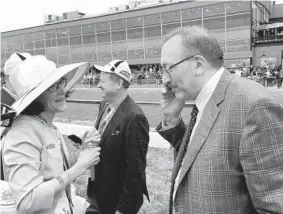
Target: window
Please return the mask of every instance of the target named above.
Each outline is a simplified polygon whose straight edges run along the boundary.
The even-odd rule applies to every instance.
[[[180,23],[170,23],[172,24],[163,25],[162,28],[162,35],[164,35],[173,30],[179,27],[180,27]]]
[[[224,4],[220,4],[208,5],[203,7],[203,16],[206,17],[222,14],[225,14],[225,4],[223,3]]]
[[[67,37],[65,38],[61,38],[57,39],[57,45],[60,46],[64,46],[69,45],[69,38]]]
[[[63,45],[62,47],[60,47],[56,50],[58,51],[58,55],[63,56],[69,56],[70,52],[69,47],[64,46],[66,47],[64,47]]]
[[[161,48],[159,47],[151,47],[153,48],[148,48],[146,51],[146,58],[156,58],[161,56]]]
[[[244,51],[249,51],[250,49],[250,40],[248,39],[244,39],[240,40],[237,40],[227,41],[227,52],[231,52]]]
[[[208,19],[204,19],[203,23],[203,27],[209,30],[225,29],[225,17],[212,17]]]
[[[83,53],[83,61],[92,62],[93,61],[92,54],[93,53]]]
[[[23,52],[23,44],[21,43],[15,43],[14,46],[14,51],[21,52]]]
[[[94,44],[96,42],[95,39],[95,34],[90,34],[88,35],[83,35],[83,44]]]
[[[89,25],[84,25],[82,26],[82,30],[83,34],[95,33],[95,31],[94,24],[87,24]]]
[[[81,25],[77,26],[71,27],[69,27],[69,35],[71,36],[76,35],[80,35],[81,33]]]
[[[83,60],[82,55],[83,54],[72,54],[71,57],[71,62],[74,63],[82,62],[82,58]]]
[[[98,61],[108,61],[112,60],[111,53],[112,52],[107,52],[109,51],[105,52],[98,52],[97,55]]]
[[[173,22],[177,21],[175,22],[180,22],[180,11],[172,11],[174,12],[163,13],[162,16],[162,23],[168,23]]]
[[[250,24],[250,13],[241,13],[243,14],[238,14],[230,16],[227,16],[227,28],[232,28],[236,27],[249,26]]]
[[[144,24],[147,25],[155,25],[159,23],[161,23],[160,14],[155,14],[153,15],[145,16],[144,19]]]
[[[227,45],[229,46],[244,45],[244,44],[247,45],[245,44],[249,45],[250,44],[250,40],[248,39],[240,39],[242,40],[237,40],[227,41]]]
[[[23,40],[22,35],[18,35],[14,37],[14,42],[17,43],[23,43]],[[44,38],[44,37],[43,36],[43,38]]]
[[[40,49],[44,48],[44,40],[39,40],[41,41],[35,41],[35,49]]]
[[[75,37],[70,37],[70,45],[78,45],[82,44],[82,41],[81,36],[73,36]]]
[[[34,48],[34,43],[32,42],[27,42],[29,43],[24,43],[24,50],[33,50]]]
[[[46,46],[47,47],[55,47],[56,45],[56,39],[47,39],[49,40],[45,40]]]
[[[226,36],[227,40],[232,40],[245,39],[250,38],[251,34],[250,30],[250,26],[243,26],[245,27],[231,28],[227,29],[227,31]]]
[[[191,8],[184,10],[182,10],[182,20],[188,20],[196,18],[201,18],[202,16],[202,8],[200,7],[194,7],[196,8]]]
[[[156,37],[161,36],[161,26],[159,25],[157,26],[151,26],[145,27],[145,38]]]
[[[96,32],[98,32],[109,31],[110,29],[110,23],[108,22],[100,22],[102,23],[97,23],[96,26]]]
[[[111,42],[110,41],[110,32],[104,32],[106,33],[101,33],[97,34],[97,43]]]
[[[112,42],[112,50],[123,50],[127,49],[127,45],[125,41],[120,41],[118,42]]]
[[[35,53],[35,55],[44,55],[45,57],[45,49],[39,49],[34,51]]]
[[[129,59],[144,59],[144,53],[143,49],[137,49],[135,50],[128,50],[128,53]]]
[[[98,52],[102,52],[109,51],[111,50],[111,46],[110,43],[100,43],[102,44],[97,44],[96,47]]]
[[[83,53],[95,53],[96,52],[96,48],[95,45],[91,44],[93,45],[83,45]]]
[[[191,21],[186,21],[182,23],[183,28],[184,27],[187,26],[198,26],[202,27],[202,20],[189,20]]]
[[[228,46],[227,44],[227,52],[232,52],[245,51],[249,51],[250,50],[250,46],[248,45],[244,45],[232,46]]]
[[[57,39],[60,38],[64,38],[69,36],[68,28],[63,28],[65,29],[59,29],[57,32]]]
[[[34,40],[42,40],[46,37],[45,36],[44,32],[37,32],[35,33],[34,34]]]
[[[143,22],[143,21],[142,17],[134,17],[136,18],[131,18],[127,19],[127,27],[130,28],[142,26]]]
[[[127,55],[126,50],[121,50],[119,51],[112,51],[113,60],[114,59],[126,60],[127,59]]]
[[[143,38],[143,29],[141,28],[137,28],[133,29],[128,29],[127,35],[128,39],[132,39]]]
[[[45,31],[45,38],[48,39],[52,38],[56,38],[56,31],[54,30],[50,31]]]
[[[111,30],[121,29],[125,29],[126,24],[125,26],[125,20],[123,19],[121,20],[116,20],[111,22]]]
[[[112,34],[112,41],[117,41],[126,40],[126,31],[124,30],[122,31],[113,31]]]
[[[71,57],[67,56],[60,55],[59,57],[58,55],[58,60],[60,65],[63,65],[71,63],[70,62],[70,58]]]
[[[28,42],[33,41],[33,33],[29,33],[31,34],[25,34],[23,37],[24,42]]]
[[[233,2],[227,2],[226,5],[226,13],[228,14],[240,12],[246,11],[250,11],[250,1],[235,1]]]
[[[72,55],[77,55],[80,54],[78,55],[82,54],[82,47],[80,46],[73,46],[70,48],[71,54]]]
[[[57,56],[57,48],[52,48],[54,47],[50,48],[46,48],[46,55],[50,55],[58,57]]]

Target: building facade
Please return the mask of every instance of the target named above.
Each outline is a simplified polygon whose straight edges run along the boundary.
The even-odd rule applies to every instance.
[[[247,66],[251,64],[253,55],[252,36],[254,32],[254,26],[261,22],[261,20],[269,18],[270,12],[264,4],[253,1],[187,1],[168,4],[164,4],[141,8],[132,9],[114,13],[105,14],[93,17],[86,17],[75,20],[64,21],[28,28],[4,32],[1,35],[1,69],[9,56],[15,51],[24,52],[28,52],[34,55],[44,55],[49,59],[57,63],[58,66],[70,63],[85,61],[89,61],[96,64],[104,64],[113,59],[117,59],[128,60],[130,65],[137,65],[159,63],[160,59],[162,41],[161,37],[176,27],[185,26],[197,25],[208,29],[219,41],[224,51],[225,66],[229,66],[233,63],[240,64],[244,62]],[[263,10],[258,7],[264,8]]]

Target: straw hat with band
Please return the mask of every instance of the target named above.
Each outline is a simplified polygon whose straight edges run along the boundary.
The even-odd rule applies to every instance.
[[[67,65],[57,68],[55,63],[47,59],[45,56],[38,55],[28,57],[12,70],[9,76],[9,81],[12,88],[14,92],[15,101],[12,105],[12,108],[16,110],[17,114],[18,115],[46,90],[55,83],[63,77],[67,78],[67,84],[64,91],[70,91],[74,86],[83,76],[89,69],[92,63],[78,63]]]

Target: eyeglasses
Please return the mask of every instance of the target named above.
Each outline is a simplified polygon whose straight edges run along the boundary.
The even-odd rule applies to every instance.
[[[174,64],[170,66],[162,67],[162,71],[164,72],[165,70],[167,73],[171,73],[170,70],[171,70],[175,67],[183,62],[192,58],[196,56],[194,55],[192,56],[190,56]]]
[[[52,93],[56,92],[58,90],[59,86],[62,86],[60,87],[65,88],[67,84],[67,78],[61,78],[61,79],[48,88],[48,91]]]

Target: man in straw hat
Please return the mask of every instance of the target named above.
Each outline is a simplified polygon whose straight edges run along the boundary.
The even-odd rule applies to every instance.
[[[80,63],[68,65],[57,68],[54,62],[48,60],[43,56],[29,56],[12,69],[9,78],[9,83],[14,95],[15,101],[11,106],[16,112],[17,116],[12,125],[2,140],[3,152],[3,162],[4,178],[9,184],[15,205],[15,209],[20,213],[52,214],[57,213],[71,214],[76,203],[71,193],[70,186],[71,182],[85,171],[99,162],[100,148],[94,148],[86,147],[81,150],[76,163],[72,166],[69,165],[69,157],[66,145],[63,137],[59,130],[51,123],[56,113],[64,111],[67,107],[66,102],[66,92],[70,90],[81,78],[90,67],[90,63]],[[98,133],[89,138],[85,139],[85,143],[101,141]]]
[[[145,172],[146,164],[146,156],[148,148],[149,138],[149,124],[142,110],[131,98],[128,94],[128,90],[132,77],[131,71],[127,62],[120,60],[114,60],[104,66],[95,65],[96,69],[101,72],[100,77],[100,81],[97,86],[101,89],[103,100],[99,108],[99,112],[95,124],[95,126],[101,134],[101,139],[100,143],[101,149],[100,163],[95,166],[95,181],[89,181],[88,190],[89,201],[91,204],[86,213],[89,214],[99,213],[98,208],[101,214],[134,214],[138,212],[143,202],[143,194],[148,195]]]

